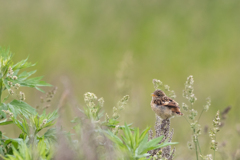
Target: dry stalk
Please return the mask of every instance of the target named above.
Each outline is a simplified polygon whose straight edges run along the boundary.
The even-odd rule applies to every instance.
[[[160,144],[166,141],[171,142],[173,134],[174,134],[174,130],[172,128],[171,132],[169,131],[170,127],[170,121],[169,119],[161,120],[159,116],[156,116],[155,129],[156,134],[155,137],[159,137],[163,135],[163,138],[159,144]],[[167,159],[168,160],[172,160],[175,152],[175,147],[171,153],[171,146],[166,146],[166,147],[159,149],[152,150],[148,152],[151,156],[156,158],[157,156],[157,160],[163,158]],[[153,132],[151,129],[149,132],[149,140],[152,139]],[[159,153],[161,153],[160,157],[159,154]]]

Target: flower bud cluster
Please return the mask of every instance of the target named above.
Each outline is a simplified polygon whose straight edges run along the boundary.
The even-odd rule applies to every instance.
[[[15,84],[15,89],[19,89],[20,88],[20,84],[18,83]]]
[[[118,109],[115,107],[113,107],[113,118],[115,119],[119,118]]]
[[[125,95],[118,103],[118,109],[120,110],[124,109],[125,105],[126,106],[128,101],[130,97],[129,95]]]
[[[12,76],[14,72],[13,71],[11,65],[8,69],[8,74]]]
[[[213,160],[213,158],[211,154],[209,154],[205,156],[201,155],[199,156],[204,160]]]
[[[17,80],[19,78],[17,76],[13,76],[12,78],[13,80]]]
[[[217,113],[213,121],[213,127],[209,133],[210,139],[211,137],[211,147],[209,147],[215,151],[217,151],[218,147],[217,148],[218,142],[217,143],[215,139],[216,139],[216,133],[220,131],[219,127],[220,127],[221,124],[219,115],[219,111],[217,111]]]
[[[84,94],[84,100],[87,106],[87,107],[92,108],[96,107],[95,106],[95,105],[94,101],[97,100],[97,96],[93,93],[88,92]]]
[[[26,98],[25,99],[25,95],[21,90],[19,94],[20,96],[20,100],[24,101]]]
[[[188,109],[189,109],[187,104],[183,103],[182,102],[182,106],[183,110],[188,111]]]
[[[187,145],[189,150],[190,148],[190,150],[194,149],[194,146],[192,142],[188,142]]]
[[[164,85],[164,88],[166,91],[170,91],[170,86],[168,85]]]
[[[214,141],[216,140],[211,140],[211,145],[210,149],[214,150],[215,151],[219,150],[218,149],[217,144],[218,146],[218,142]]]
[[[91,110],[90,108],[90,112],[93,114],[91,115],[95,115],[96,117],[98,109],[97,108],[93,108]]]
[[[194,91],[193,84],[194,82],[193,77],[191,74],[187,79],[186,83],[185,84],[185,89],[183,91],[183,97],[185,97],[192,105],[197,99],[193,92]]]
[[[104,100],[102,96],[99,100],[98,98],[98,103],[101,108],[102,108],[104,104]]]
[[[191,128],[194,132],[196,136],[199,136],[201,133],[201,128],[200,124],[196,123],[198,122],[196,120],[195,122],[190,124]]]
[[[168,159],[164,157],[163,159],[162,154],[162,150],[161,149],[153,156],[151,156],[151,159],[154,160],[166,160]]]
[[[12,87],[12,83],[13,82],[9,81],[7,82],[10,87]]]
[[[10,95],[13,95],[14,93],[15,92],[11,89],[8,90],[8,91]]]
[[[204,105],[204,110],[207,112],[211,104],[211,100],[209,96],[206,100],[206,103],[208,104]]]
[[[192,109],[191,111],[190,109],[190,114],[188,115],[189,119],[194,120],[198,113],[196,110]]]
[[[8,70],[8,78],[15,80],[19,79],[18,78],[17,76],[13,76],[14,73],[11,67],[9,67]]]
[[[169,96],[173,99],[177,98],[176,97],[176,95],[174,91],[175,90],[170,90],[172,91],[169,91]]]
[[[52,99],[56,93],[57,89],[57,87],[54,87],[53,89],[47,92],[46,97],[46,102],[51,102],[52,100]],[[44,100],[43,99],[43,101],[44,101]]]
[[[109,117],[107,113],[105,115],[105,120],[108,124],[109,120]]]
[[[14,93],[13,89],[16,88],[14,89],[19,89],[20,88],[20,84],[19,83],[15,83],[14,85],[14,81],[13,82],[11,81],[7,81],[7,85],[11,88],[9,89],[8,90],[9,94],[11,95],[15,94]],[[7,77],[13,80],[15,80],[19,79],[18,78],[18,77],[14,75],[13,77],[13,73],[14,74],[12,67],[9,67],[8,70],[8,76]],[[12,88],[13,87],[15,88]]]
[[[155,90],[160,89],[163,84],[160,80],[154,79],[153,78],[153,82],[154,88]]]
[[[44,119],[41,125],[40,124],[41,129],[47,122],[47,119]]]

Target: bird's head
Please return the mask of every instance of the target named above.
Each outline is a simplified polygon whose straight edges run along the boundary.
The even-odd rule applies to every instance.
[[[164,92],[160,90],[156,90],[152,93],[152,97],[155,98],[160,98],[164,96],[166,96]]]

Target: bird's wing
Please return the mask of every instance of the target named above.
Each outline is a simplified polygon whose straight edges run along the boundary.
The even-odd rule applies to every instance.
[[[161,105],[168,106],[166,107],[173,108],[181,108],[177,105],[179,104],[172,99],[166,96],[164,96],[161,101]]]

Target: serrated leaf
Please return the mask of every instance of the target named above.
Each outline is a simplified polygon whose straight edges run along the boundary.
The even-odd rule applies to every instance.
[[[32,62],[27,62],[28,58],[25,59],[19,62],[14,65],[13,66],[12,68],[13,70],[22,69],[34,66],[36,63],[34,64],[30,63]]]
[[[25,102],[17,100],[13,100],[12,102],[8,104],[8,107],[11,112],[16,116],[16,115],[21,113],[23,116],[27,118],[28,117],[31,115],[35,115],[36,113],[36,112],[35,108],[32,107]]]
[[[33,70],[35,71],[27,72],[25,71],[18,75],[18,80],[21,81],[25,80],[26,79],[35,73],[36,73],[37,70]]]
[[[47,130],[44,134],[44,138],[48,140],[49,141],[55,141],[55,143],[57,139],[56,138],[56,129],[55,128],[51,128]]]

